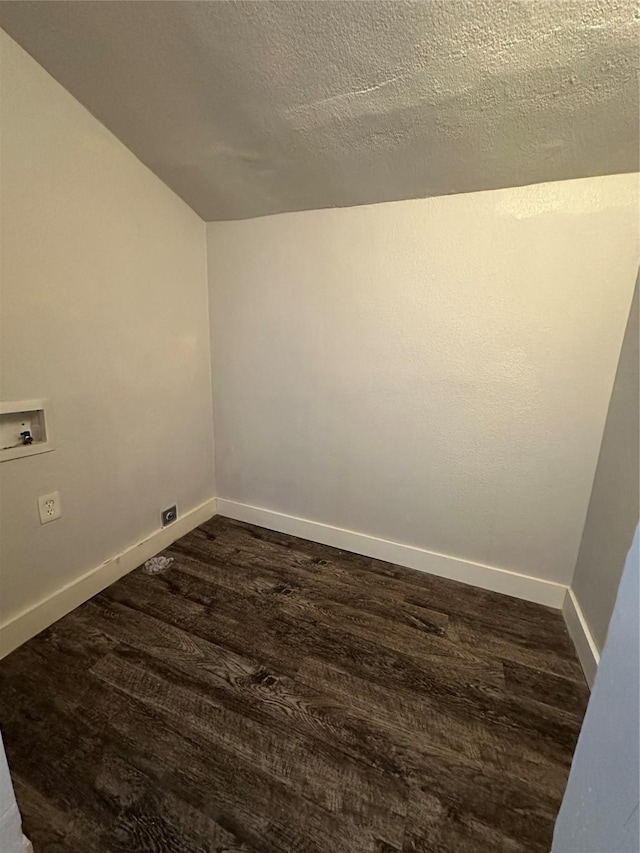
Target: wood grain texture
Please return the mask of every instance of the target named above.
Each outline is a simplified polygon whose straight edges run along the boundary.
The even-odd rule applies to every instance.
[[[38,853],[485,853],[547,853],[588,694],[560,613],[543,607],[219,517],[177,541],[164,553],[175,560],[162,575],[133,571],[0,662],[0,720],[26,832]]]

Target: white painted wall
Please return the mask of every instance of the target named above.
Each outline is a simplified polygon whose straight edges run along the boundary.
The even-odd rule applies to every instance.
[[[21,818],[16,801],[4,750],[2,739],[0,734],[0,852],[5,853],[26,853],[30,848],[22,835]]]
[[[596,679],[574,756],[568,784],[554,832],[553,853],[636,853],[640,848],[639,806],[640,726],[640,628],[640,542],[637,528],[636,534],[627,558]]]
[[[347,209],[322,210],[208,225],[217,494],[235,505],[251,505],[564,584],[573,574],[638,263],[638,176],[622,175]]]
[[[1,34],[1,152],[2,400],[51,398],[57,449],[50,453],[2,463],[1,567],[0,622],[6,622],[89,570],[157,530],[162,509],[176,502],[182,515],[214,496],[210,364],[204,223],[11,39]],[[64,517],[45,526],[39,524],[36,497],[56,490],[60,490]]]
[[[640,367],[640,343],[638,289],[637,283],[630,312],[611,398],[590,501],[572,584],[573,594],[595,644],[600,652],[603,647],[622,571],[640,514],[639,476],[640,466]]]

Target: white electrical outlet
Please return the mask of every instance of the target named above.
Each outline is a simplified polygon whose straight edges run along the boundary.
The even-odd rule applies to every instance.
[[[61,500],[59,492],[55,492],[38,498],[38,507],[41,524],[46,524],[61,517]]]

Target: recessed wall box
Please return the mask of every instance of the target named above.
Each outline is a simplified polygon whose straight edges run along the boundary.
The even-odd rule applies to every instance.
[[[0,402],[0,462],[51,451],[54,447],[52,442],[51,427],[47,400],[28,400],[17,402]]]

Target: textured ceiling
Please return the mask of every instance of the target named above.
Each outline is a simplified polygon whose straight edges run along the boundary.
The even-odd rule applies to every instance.
[[[438,2],[304,0],[300,2],[22,2],[0,2],[0,24],[43,66],[206,220],[244,218],[277,212],[397,200],[636,170],[638,166],[638,85],[636,73],[640,19],[631,0],[446,0]]]

